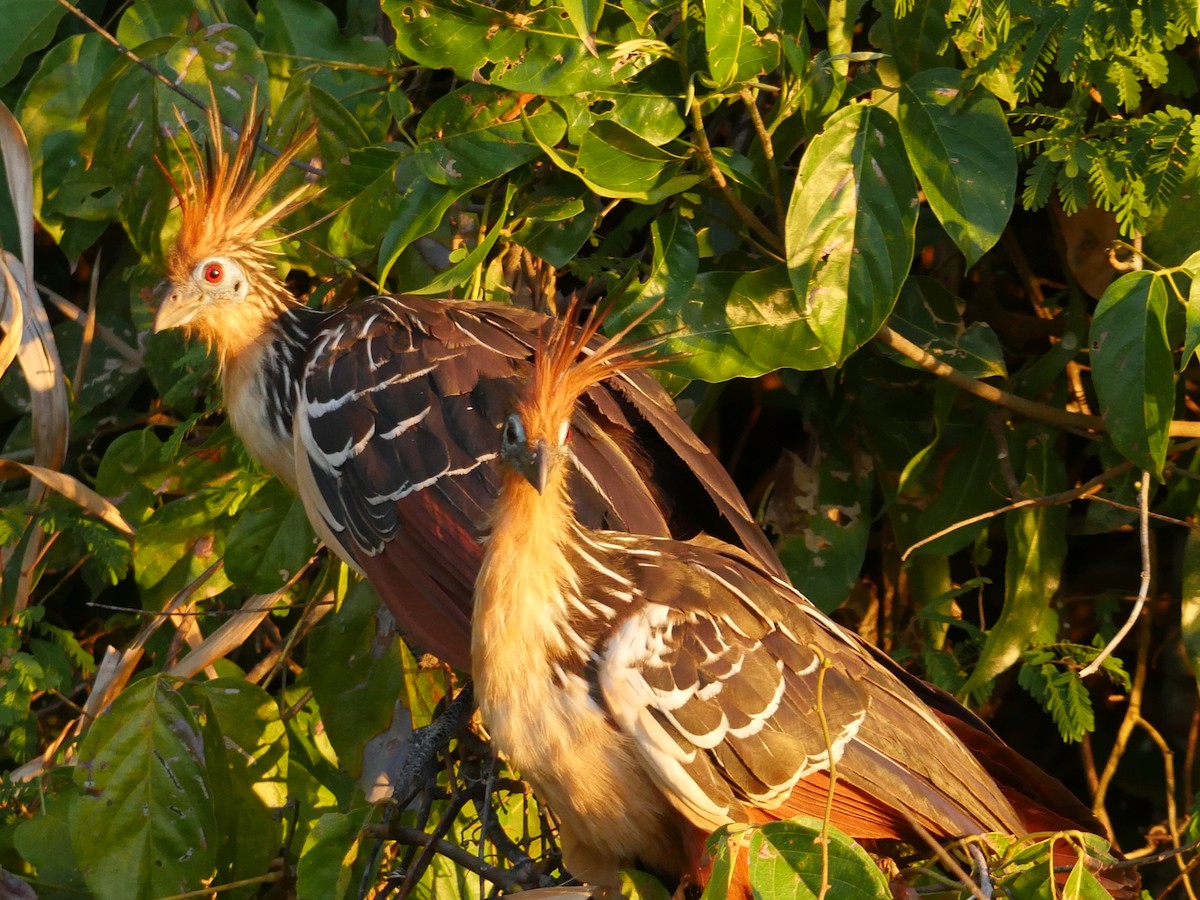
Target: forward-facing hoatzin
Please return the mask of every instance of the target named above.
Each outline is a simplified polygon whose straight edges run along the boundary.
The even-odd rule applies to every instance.
[[[313,190],[301,186],[264,208],[270,192],[310,135],[293,142],[261,175],[254,171],[254,147],[261,117],[248,116],[234,152],[227,151],[214,103],[206,159],[195,176],[184,161],[182,181],[171,180],[182,212],[180,231],[167,263],[169,290],[156,314],[155,331],[178,327],[215,347],[231,426],[253,456],[300,494],[313,525],[328,545],[367,576],[413,645],[465,670],[470,664],[470,602],[481,555],[477,533],[498,487],[495,435],[527,371],[545,315],[510,306],[379,295],[326,312],[297,305],[277,273],[269,229],[304,203]],[[576,475],[569,486],[580,518],[590,525],[681,537],[708,531],[744,547],[765,565],[782,574],[772,550],[723,468],[677,414],[669,396],[646,373],[624,373],[589,389],[574,418]],[[195,141],[184,128],[192,156],[202,159]]]
[[[855,838],[920,841],[918,825],[936,838],[1094,826],[1089,813],[1064,788],[1018,756],[951,699],[919,684],[871,646],[829,620],[784,581],[740,549],[704,536],[689,541],[595,530],[578,521],[567,488],[573,455],[575,402],[596,383],[644,362],[619,347],[620,335],[584,354],[596,327],[595,316],[581,333],[557,323],[537,359],[532,377],[502,429],[500,453],[503,475],[476,592],[472,648],[476,698],[494,742],[560,816],[564,864],[577,876],[602,885],[615,885],[618,868],[637,865],[674,880],[703,881],[703,841],[710,831],[729,822],[762,822],[797,815],[824,816],[834,763],[832,823]],[[1123,896],[1136,896],[1137,873],[1117,872],[1108,881]]]

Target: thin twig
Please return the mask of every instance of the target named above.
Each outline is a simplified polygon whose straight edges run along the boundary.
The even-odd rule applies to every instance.
[[[1069,412],[1024,398],[968,376],[916,345],[886,325],[877,333],[875,340],[906,357],[928,371],[945,379],[960,389],[1031,419],[1064,428],[1106,432],[1106,427],[1101,417]],[[1200,422],[1173,420],[1169,426],[1169,436],[1174,437],[1200,437]]]
[[[1140,521],[1139,531],[1142,563],[1138,596],[1130,615],[1115,636],[1109,641],[1096,658],[1079,672],[1079,678],[1085,678],[1098,671],[1105,660],[1110,656],[1132,628],[1141,614],[1147,600],[1151,581],[1151,567],[1149,533],[1149,506],[1150,474],[1143,470],[1141,476],[1141,481],[1139,497]]]
[[[430,835],[418,829],[393,823],[367,825],[363,832],[367,838],[390,840],[419,847],[432,847],[435,852],[444,856],[456,864],[481,875],[489,881],[507,891],[513,891],[525,885],[519,875],[510,870],[501,869],[482,862],[471,852],[448,841]]]
[[[691,110],[693,122],[696,133],[698,151],[718,189],[742,222],[759,235],[768,246],[780,253],[783,249],[777,234],[766,227],[730,188],[723,174],[719,168],[704,129],[704,124],[699,103],[693,103]]]
[[[1175,793],[1175,779],[1174,754],[1165,740],[1156,728],[1139,715],[1137,724],[1158,747],[1163,758],[1168,826],[1174,848],[1179,848],[1181,843]],[[1190,900],[1198,900],[1189,879],[1184,878],[1184,889]],[[1186,874],[1187,866],[1178,855],[1175,859],[1181,874]]]
[[[766,128],[754,96],[747,87],[740,92],[741,98],[748,110],[767,164],[767,168],[771,183],[777,218],[778,222],[782,224],[786,219],[786,212],[782,197],[782,192],[778,168],[775,161],[772,137]]]
[[[979,875],[978,883],[982,894],[989,898],[994,897],[993,885],[985,857],[977,844],[969,842],[967,849],[974,862],[975,870]]]
[[[831,823],[834,803],[837,771],[833,743],[828,721],[823,705],[823,690],[826,673],[832,664],[831,660],[821,657],[816,690],[816,710],[824,741],[829,767],[829,783],[820,836],[821,852],[821,881],[817,900],[825,900],[829,887],[829,837],[828,830]],[[810,649],[819,654],[818,648],[810,644]]]
[[[907,561],[910,555],[920,548],[948,534],[965,527],[1023,508],[1038,508],[1057,505],[1089,497],[1104,487],[1105,483],[1133,467],[1131,462],[1126,461],[1103,472],[1081,485],[1073,489],[1039,497],[1021,499],[1002,507],[976,515],[952,524],[916,542],[906,549],[900,558],[902,562]]]
[[[920,839],[933,851],[943,865],[959,880],[959,884],[963,887],[977,900],[992,900],[984,894],[978,884],[968,874],[959,863],[933,836],[922,824],[904,810],[900,809],[900,813]]]
[[[1093,796],[1092,811],[1104,826],[1110,841],[1115,841],[1114,831],[1105,806],[1105,801],[1108,787],[1114,777],[1121,758],[1124,754],[1128,741],[1139,718],[1148,665],[1150,629],[1144,624],[1139,633],[1137,659],[1126,712],[1118,728],[1113,747],[1098,780]]]

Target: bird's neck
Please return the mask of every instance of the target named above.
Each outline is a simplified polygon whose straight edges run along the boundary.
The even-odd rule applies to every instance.
[[[232,426],[251,454],[286,483],[295,488],[295,467],[292,430],[297,385],[301,377],[308,348],[325,318],[325,314],[292,304],[278,309],[268,321],[237,323],[246,326],[246,331],[216,344],[220,357],[223,391]]]
[[[489,683],[502,687],[512,678],[537,678],[537,670],[564,656],[568,649],[565,633],[572,597],[579,597],[579,583],[565,551],[576,521],[567,491],[565,465],[552,474],[544,492],[540,493],[518,474],[504,467],[500,494],[493,508],[490,535],[486,540],[484,559],[476,585],[472,648],[473,671],[486,693]]]

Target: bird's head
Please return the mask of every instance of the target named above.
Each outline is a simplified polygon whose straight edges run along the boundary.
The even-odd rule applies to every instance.
[[[167,287],[154,322],[155,332],[178,327],[222,348],[227,341],[246,335],[290,301],[287,292],[276,275],[272,257],[278,240],[267,233],[279,220],[306,202],[315,192],[305,184],[263,209],[264,203],[291,160],[307,145],[314,131],[308,130],[291,143],[260,176],[254,169],[255,145],[263,117],[250,109],[233,152],[226,149],[222,126],[214,101],[209,117],[210,138],[206,153],[201,153],[186,126],[181,129],[193,157],[201,162],[198,173],[192,173],[181,150],[178,155],[184,160],[182,184],[167,174],[181,209],[180,231],[167,259]]]
[[[514,411],[506,418],[501,431],[500,460],[543,494],[551,484],[561,483],[570,457],[571,421],[579,400],[588,389],[622,371],[659,364],[662,359],[643,355],[642,351],[659,342],[658,337],[621,345],[629,332],[657,308],[657,303],[607,340],[599,341],[597,334],[607,309],[596,308],[580,326],[578,302],[573,301],[562,319],[551,320],[535,355],[532,375],[523,390]]]

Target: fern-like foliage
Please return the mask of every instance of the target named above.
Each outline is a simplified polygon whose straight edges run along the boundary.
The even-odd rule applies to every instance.
[[[1178,0],[1100,0],[1094,3],[1077,3],[1072,0],[952,0],[948,17],[956,45],[970,66],[968,71],[1014,109],[1014,121],[1030,125],[1017,139],[1017,146],[1032,158],[1021,199],[1030,210],[1044,206],[1055,193],[1068,216],[1091,204],[1112,212],[1126,235],[1143,233],[1147,222],[1165,213],[1196,166],[1190,162],[1198,128],[1189,111],[1160,101],[1160,94],[1186,98],[1197,92],[1192,77],[1174,75],[1188,68],[1175,48],[1200,32],[1198,5]]]
[[[1104,642],[1099,640],[1092,646],[1061,642],[1026,650],[1017,680],[1051,715],[1065,742],[1078,742],[1095,728],[1094,713],[1089,691],[1077,674],[1079,669],[1097,657]],[[1129,678],[1120,660],[1109,656],[1099,669],[1116,684],[1128,691],[1130,685]]]

